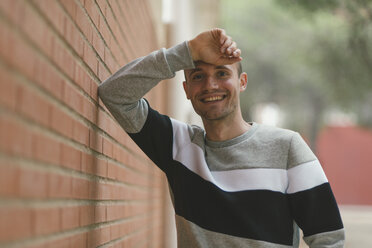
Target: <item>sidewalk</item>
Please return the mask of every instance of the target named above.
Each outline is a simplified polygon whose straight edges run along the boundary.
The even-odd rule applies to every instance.
[[[346,241],[345,248],[372,248],[372,206],[350,206],[344,205],[346,206],[340,206],[340,209],[345,228],[346,236]],[[299,248],[304,248],[308,247],[306,244],[302,243]]]

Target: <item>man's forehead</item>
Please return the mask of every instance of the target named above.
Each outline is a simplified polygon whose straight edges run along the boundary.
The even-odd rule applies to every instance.
[[[196,61],[198,62],[194,62],[195,68],[191,69],[189,69],[185,70],[186,75],[187,74],[197,71],[201,71],[207,69],[226,69],[233,70],[235,65],[234,64],[230,65],[215,65],[203,62],[204,61]]]

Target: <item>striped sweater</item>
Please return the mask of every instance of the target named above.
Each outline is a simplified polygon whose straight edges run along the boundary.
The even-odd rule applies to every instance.
[[[303,230],[305,242],[311,247],[325,247],[329,248],[344,247],[344,230],[337,205],[326,177],[318,160],[297,132],[253,123],[247,132],[230,140],[219,142],[213,142],[206,139],[204,130],[200,127],[189,125],[160,114],[151,108],[142,97],[161,80],[173,77],[178,70],[193,68],[194,65],[186,42],[167,50],[163,49],[133,61],[122,68],[99,86],[99,95],[106,106],[122,127],[155,164],[166,174],[175,211],[178,247],[182,248],[229,247],[298,247],[299,234],[298,226]]]

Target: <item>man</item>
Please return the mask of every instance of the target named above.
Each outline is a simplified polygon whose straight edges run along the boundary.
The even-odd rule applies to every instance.
[[[178,247],[298,247],[298,226],[304,231],[304,239],[310,247],[343,247],[344,239],[344,230],[338,209],[329,184],[317,159],[297,132],[246,122],[242,118],[239,102],[239,94],[247,87],[247,74],[240,71],[240,51],[233,40],[220,29],[214,29],[202,33],[193,39],[166,50],[162,49],[135,60],[125,66],[101,84],[99,88],[99,94],[103,102],[129,135],[152,160],[167,176],[176,216]],[[183,84],[186,95],[191,102],[196,112],[201,116],[205,129],[180,122],[160,114],[151,108],[142,97],[161,80],[173,77],[178,70],[184,70],[186,79]]]

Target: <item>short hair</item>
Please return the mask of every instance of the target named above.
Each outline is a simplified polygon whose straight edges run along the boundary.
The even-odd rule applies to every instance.
[[[242,65],[240,61],[236,63],[238,64],[236,65],[237,67],[238,76],[240,76],[243,71],[242,69]]]

